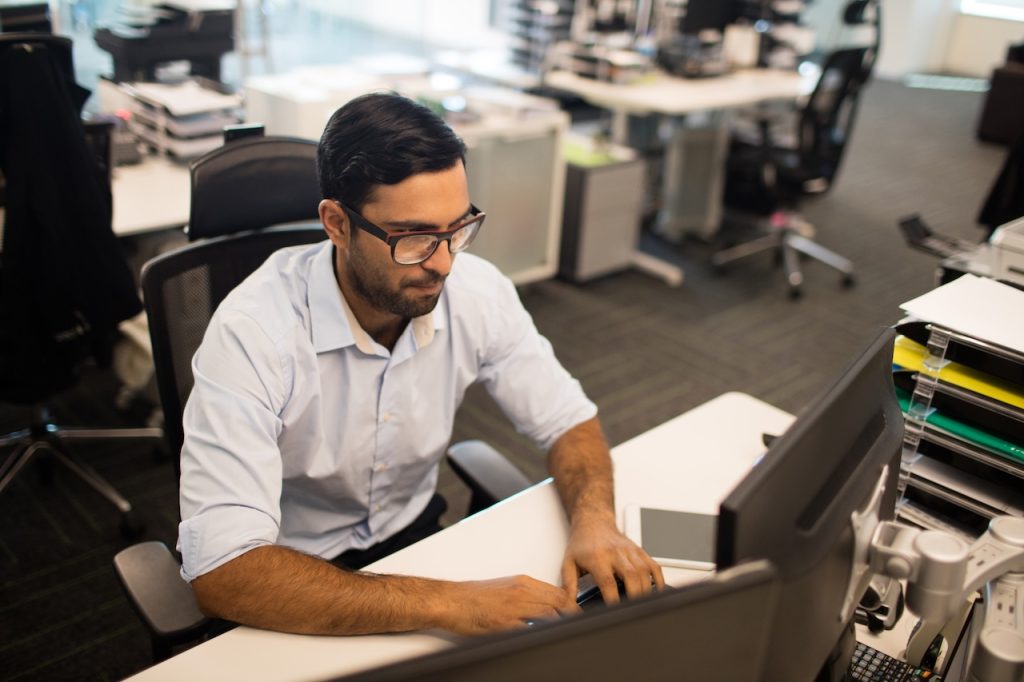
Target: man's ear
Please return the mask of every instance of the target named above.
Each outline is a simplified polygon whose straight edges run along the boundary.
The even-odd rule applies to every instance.
[[[347,246],[350,230],[350,226],[347,215],[337,202],[325,199],[319,203],[318,210],[321,222],[329,238],[336,247],[342,247]]]

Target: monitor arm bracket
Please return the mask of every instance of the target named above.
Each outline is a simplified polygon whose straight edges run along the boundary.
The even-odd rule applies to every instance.
[[[1001,516],[992,520],[987,531],[970,546],[965,540],[944,531],[923,530],[888,521],[878,522],[870,541],[867,554],[870,571],[907,582],[906,606],[927,622],[943,623],[955,616],[967,599],[977,590],[985,588],[985,609],[979,636],[969,661],[972,678],[986,682],[1021,679],[1024,674],[1024,518]],[[859,541],[855,554],[862,556]],[[859,540],[862,529],[858,529],[854,521]],[[851,579],[851,586],[861,581]]]

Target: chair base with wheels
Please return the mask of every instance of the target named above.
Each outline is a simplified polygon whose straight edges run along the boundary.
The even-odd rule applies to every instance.
[[[853,285],[853,266],[849,260],[811,240],[812,227],[794,212],[803,198],[822,194],[832,187],[852,131],[861,91],[870,74],[877,51],[878,13],[873,0],[853,0],[843,14],[846,24],[871,22],[875,25],[876,42],[871,47],[837,49],[826,57],[816,86],[800,111],[795,113],[793,136],[779,135],[771,116],[758,116],[758,134],[751,139],[741,133],[733,137],[726,169],[724,204],[734,210],[753,213],[766,218],[767,233],[751,242],[727,249],[714,255],[711,262],[718,267],[761,251],[774,250],[785,267],[790,295],[794,298],[801,296],[803,279],[799,261],[800,256],[808,256],[840,271],[844,285]]]
[[[790,297],[799,298],[802,294],[803,276],[800,261],[800,256],[808,256],[840,272],[842,276],[841,282],[843,286],[852,286],[855,282],[853,262],[813,241],[806,233],[814,231],[811,225],[795,214],[784,212],[775,212],[769,219],[769,228],[766,234],[758,238],[716,252],[712,257],[712,264],[719,269],[737,260],[766,251],[773,251],[781,261],[785,270]]]
[[[135,516],[131,504],[108,482],[68,447],[68,442],[79,441],[121,439],[151,439],[163,443],[163,430],[156,428],[131,428],[111,429],[62,427],[55,422],[48,408],[43,405],[33,405],[30,425],[26,428],[0,436],[0,448],[14,446],[13,450],[0,466],[0,492],[7,488],[21,470],[38,456],[49,453],[116,507],[122,516],[122,531],[129,537],[137,536],[142,530],[141,524]]]

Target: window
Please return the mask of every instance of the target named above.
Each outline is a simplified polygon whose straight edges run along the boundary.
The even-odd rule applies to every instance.
[[[1018,21],[1024,22],[1024,0],[961,0],[960,6],[961,12],[966,14]]]

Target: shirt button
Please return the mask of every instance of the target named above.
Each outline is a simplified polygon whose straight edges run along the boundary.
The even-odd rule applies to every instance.
[[[388,465],[385,461],[385,463],[381,463],[376,466],[376,470],[379,472],[386,471],[384,470],[388,469]]]
[[[386,422],[390,421],[391,417],[390,413],[384,412],[381,417],[381,421]]]
[[[375,512],[380,512],[381,510],[381,505],[379,504],[375,504],[373,510]]]

